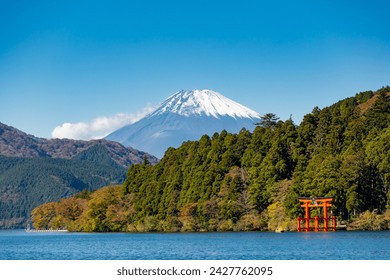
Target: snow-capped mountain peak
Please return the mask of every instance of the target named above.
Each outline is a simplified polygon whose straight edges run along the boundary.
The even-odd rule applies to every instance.
[[[224,130],[233,133],[237,133],[243,128],[253,131],[260,119],[260,115],[256,112],[214,91],[205,89],[205,90],[180,91],[168,98],[159,105],[157,109],[137,122],[133,123],[115,131],[106,137],[106,139],[118,142],[126,146],[130,146],[162,158],[168,147],[178,147],[185,141],[196,140],[205,134],[211,136]]]
[[[257,119],[260,117],[258,113],[212,90],[205,89],[203,90],[182,90],[167,98],[151,115],[159,115],[170,112],[178,114],[187,117],[192,115],[205,116],[211,116],[218,118],[221,116],[229,116],[235,118],[244,118]]]

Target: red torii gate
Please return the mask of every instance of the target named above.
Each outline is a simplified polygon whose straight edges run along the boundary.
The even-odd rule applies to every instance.
[[[314,198],[300,197],[299,199],[302,208],[305,208],[305,218],[298,217],[297,221],[298,221],[297,229],[299,233],[303,231],[308,232],[313,230],[317,232],[322,230],[326,232],[330,230],[336,231],[336,217],[334,216],[328,217],[328,207],[330,208],[332,206],[331,202],[333,201],[333,197],[324,197]],[[323,209],[323,217],[316,216],[313,218],[311,218],[310,213],[310,208],[320,208],[321,206]],[[314,226],[315,227],[311,226],[311,221],[314,221]],[[302,221],[304,222],[304,227],[301,226]],[[320,226],[320,221],[321,223],[322,226]]]

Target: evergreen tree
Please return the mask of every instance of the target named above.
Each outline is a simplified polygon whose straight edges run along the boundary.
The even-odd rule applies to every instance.
[[[266,128],[270,128],[275,127],[279,119],[275,114],[271,113],[268,113],[266,114],[260,118],[260,122],[255,125],[258,125]]]

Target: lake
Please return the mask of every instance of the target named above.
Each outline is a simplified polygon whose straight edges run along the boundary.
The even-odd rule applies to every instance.
[[[22,230],[2,230],[0,234],[0,260],[7,260],[209,260],[334,260],[390,260],[390,231],[378,231],[374,232],[364,231],[348,232],[350,231],[309,233],[288,232],[284,233],[264,232],[193,233],[35,233],[28,233]]]

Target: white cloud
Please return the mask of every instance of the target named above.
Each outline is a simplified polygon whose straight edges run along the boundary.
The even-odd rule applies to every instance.
[[[94,119],[90,122],[86,122],[70,123],[66,122],[59,126],[55,127],[51,134],[52,138],[64,138],[80,140],[84,140],[99,139],[103,138],[112,132],[126,125],[134,123],[153,111],[155,108],[150,106],[145,108],[140,112],[135,114],[131,114],[119,113],[113,116],[107,116],[98,117]]]

